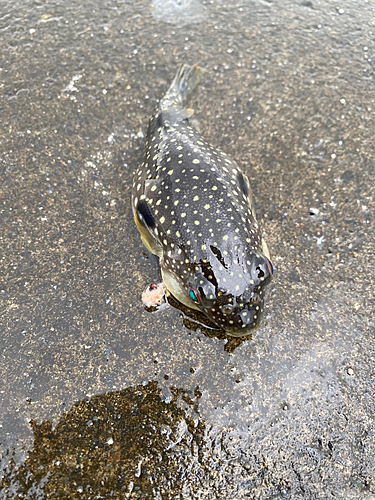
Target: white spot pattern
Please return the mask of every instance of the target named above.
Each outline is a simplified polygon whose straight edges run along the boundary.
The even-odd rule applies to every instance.
[[[135,174],[136,181],[133,185],[133,210],[137,210],[141,201],[149,207],[141,209],[146,222],[155,224],[154,230],[146,234],[146,238],[153,238],[155,242],[150,241],[150,248],[159,248],[163,273],[168,273],[175,282],[176,289],[188,296],[189,282],[199,282],[203,289],[207,289],[207,297],[215,301],[218,293],[228,298],[222,302],[248,308],[242,311],[240,319],[230,313],[228,317],[221,308],[216,306],[210,308],[215,322],[224,326],[238,324],[240,328],[246,327],[258,318],[248,304],[248,298],[237,302],[237,295],[248,297],[263,296],[263,288],[258,284],[265,280],[263,262],[261,234],[244,187],[247,183],[236,163],[227,158],[225,154],[209,145],[179,114],[181,108],[176,104],[177,92],[173,87],[160,102],[158,111],[150,121],[144,161]],[[257,310],[262,310],[262,302]],[[261,263],[256,267],[255,261]],[[182,301],[183,295],[177,297]]]

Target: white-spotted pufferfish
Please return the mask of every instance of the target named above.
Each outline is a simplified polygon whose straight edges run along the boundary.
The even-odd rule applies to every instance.
[[[188,307],[203,312],[212,322],[232,336],[248,335],[260,325],[263,311],[265,290],[271,279],[273,272],[268,250],[256,219],[251,188],[248,180],[237,164],[224,153],[206,142],[188,121],[193,112],[183,107],[185,100],[201,79],[202,68],[182,64],[169,89],[158,105],[149,122],[144,160],[135,173],[132,194],[132,205],[136,224],[146,248],[159,257],[162,277],[165,286],[176,299]]]

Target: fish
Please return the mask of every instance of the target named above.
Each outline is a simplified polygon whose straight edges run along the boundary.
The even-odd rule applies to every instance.
[[[204,71],[197,65],[182,64],[168,90],[159,102],[149,121],[143,161],[134,174],[132,190],[132,208],[136,225],[146,248],[158,257],[163,283],[170,294],[188,308],[199,311],[220,329],[230,336],[241,337],[253,333],[261,324],[264,308],[265,291],[272,278],[274,272],[267,246],[256,218],[253,196],[248,178],[235,161],[222,151],[208,143],[191,124],[193,110],[185,107],[187,98],[201,80]]]

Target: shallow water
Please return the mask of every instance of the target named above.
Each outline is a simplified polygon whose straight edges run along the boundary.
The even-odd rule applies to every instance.
[[[1,498],[160,498],[235,499],[374,498],[374,251],[373,200],[374,158],[374,3],[321,1],[169,2],[4,2],[0,5],[1,71],[0,187],[1,193],[1,361],[0,436],[3,472]],[[155,100],[162,96],[181,61],[204,66],[205,74],[190,103],[202,135],[236,159],[246,171],[253,189],[257,211],[277,272],[268,294],[264,324],[250,339],[239,341],[187,329],[179,311],[170,307],[151,315],[142,308],[140,296],[147,283],[159,279],[158,261],[143,249],[129,206],[132,172],[142,158],[145,128]]]

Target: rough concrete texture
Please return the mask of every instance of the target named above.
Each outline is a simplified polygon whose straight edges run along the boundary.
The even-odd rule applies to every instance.
[[[168,1],[3,1],[0,5],[0,117],[1,359],[0,438],[3,475],[0,498],[125,499],[375,499],[375,437],[374,252],[375,100],[375,2],[326,0]],[[158,261],[144,250],[131,216],[130,199],[132,172],[141,159],[148,117],[182,61],[201,64],[206,74],[190,103],[203,136],[235,158],[244,168],[252,184],[258,214],[277,270],[269,293],[263,327],[249,339],[235,342],[186,328],[180,312],[172,306],[152,315],[142,308],[140,296],[146,284],[158,278]]]

